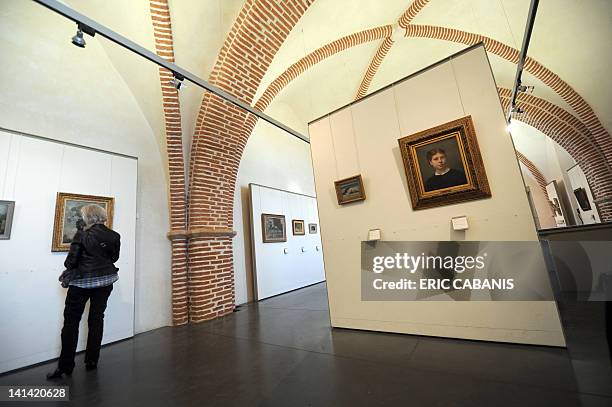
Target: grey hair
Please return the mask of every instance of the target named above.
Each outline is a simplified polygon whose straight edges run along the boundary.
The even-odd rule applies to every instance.
[[[107,213],[105,209],[98,205],[94,204],[90,204],[81,208],[81,214],[86,225],[91,226],[95,224],[104,224],[107,220]]]

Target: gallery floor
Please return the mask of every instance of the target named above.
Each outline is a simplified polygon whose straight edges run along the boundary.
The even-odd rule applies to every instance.
[[[72,405],[99,406],[392,406],[612,406],[612,376],[604,330],[603,303],[584,303],[579,306],[563,306],[564,322],[569,343],[569,349],[489,343],[336,329],[330,330],[325,283],[313,286],[243,307],[237,312],[222,319],[201,324],[154,330],[103,348],[98,371],[87,372],[82,366],[82,354],[77,357],[77,367],[72,376],[58,383],[70,386]],[[44,364],[0,377],[0,385],[45,385],[44,374],[54,368],[54,364]]]

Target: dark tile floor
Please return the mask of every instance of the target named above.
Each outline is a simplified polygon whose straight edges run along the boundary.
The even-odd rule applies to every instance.
[[[603,303],[561,304],[569,345],[568,349],[468,341],[335,329],[330,329],[325,284],[310,287],[243,307],[238,312],[221,319],[201,324],[155,330],[103,348],[99,370],[87,373],[82,367],[82,354],[77,357],[77,368],[72,376],[58,383],[70,386],[72,405],[99,406],[418,406],[612,406],[612,374],[605,336]],[[47,385],[43,375],[55,367],[50,363],[0,376],[0,385]]]

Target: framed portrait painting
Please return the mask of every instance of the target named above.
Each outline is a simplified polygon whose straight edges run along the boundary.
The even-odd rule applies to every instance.
[[[76,225],[77,221],[81,220],[81,208],[87,205],[94,204],[99,206],[106,210],[108,221],[105,223],[108,228],[112,228],[114,205],[114,198],[108,197],[67,193],[59,192],[56,199],[56,204],[52,245],[52,252],[62,252],[69,251],[70,244],[77,230]]]
[[[262,235],[264,243],[279,242],[286,242],[286,230],[285,217],[284,215],[270,214],[261,214],[262,226]]]
[[[293,235],[305,235],[305,229],[304,220],[292,220],[292,223]]]
[[[402,138],[398,140],[403,162],[413,208],[417,210],[487,198],[491,196],[490,189],[481,156],[471,116],[467,116]]]
[[[365,200],[366,198],[365,192],[361,175],[357,175],[340,180],[335,181],[335,185],[337,200],[339,205],[343,205],[348,203],[360,201]]]
[[[0,200],[0,240],[6,240],[10,239],[12,224],[15,202],[11,201]]]

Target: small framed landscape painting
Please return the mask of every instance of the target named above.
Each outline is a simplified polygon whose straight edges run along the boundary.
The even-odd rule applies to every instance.
[[[361,174],[346,178],[341,180],[335,181],[335,185],[336,193],[338,204],[342,205],[354,202],[365,200],[366,198],[365,192],[361,175]]]

